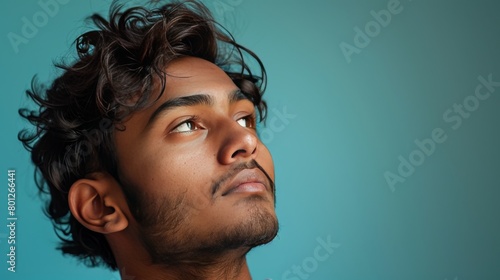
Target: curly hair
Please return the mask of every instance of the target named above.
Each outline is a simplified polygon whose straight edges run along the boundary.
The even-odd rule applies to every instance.
[[[260,121],[265,119],[267,106],[262,98],[266,85],[266,72],[261,60],[250,50],[238,44],[227,30],[215,22],[207,8],[202,4],[195,1],[176,2],[149,8],[143,7],[126,8],[121,4],[113,2],[110,8],[109,21],[95,13],[88,18],[95,24],[95,30],[86,32],[75,40],[77,55],[75,61],[68,65],[54,64],[63,71],[50,85],[45,86],[33,78],[31,88],[25,92],[37,104],[38,110],[20,109],[18,113],[36,127],[34,131],[26,129],[20,131],[18,137],[28,151],[35,166],[35,182],[46,204],[44,209],[61,241],[59,248],[64,254],[75,256],[87,265],[93,267],[102,265],[114,270],[118,268],[110,247],[103,234],[92,231],[80,224],[70,212],[68,202],[68,192],[73,183],[93,172],[107,172],[117,178],[117,167],[113,136],[116,129],[124,129],[123,121],[134,112],[152,105],[161,95],[167,82],[165,68],[172,60],[185,56],[201,58],[220,66],[253,104],[259,112]],[[258,70],[257,74],[251,73],[251,67],[244,61],[249,58]],[[158,81],[162,88],[158,94]]]

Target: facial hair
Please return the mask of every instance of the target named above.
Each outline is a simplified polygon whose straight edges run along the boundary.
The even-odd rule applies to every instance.
[[[207,212],[211,210],[205,206],[210,206],[209,200],[205,198],[206,203],[190,203],[190,198],[186,196],[186,193],[173,195],[168,193],[161,197],[136,191],[131,194],[130,190],[141,190],[138,187],[128,185],[123,188],[129,191],[125,192],[135,219],[138,221],[141,240],[151,256],[153,263],[167,266],[187,264],[209,265],[222,257],[230,250],[241,250],[243,255],[255,247],[270,242],[277,234],[279,226],[275,214],[259,206],[258,200],[265,199],[260,196],[249,196],[242,199],[250,205],[247,217],[236,224],[227,225],[223,228],[213,229],[210,234],[200,235],[196,228],[190,226],[190,215],[195,205],[205,207]],[[275,187],[274,183],[268,174],[254,159],[250,161],[233,166],[229,171],[212,182],[211,190],[214,195],[221,186],[242,170],[258,168],[266,175],[275,202]]]

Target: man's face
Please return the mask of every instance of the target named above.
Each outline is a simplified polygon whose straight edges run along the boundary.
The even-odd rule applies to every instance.
[[[154,262],[167,263],[218,254],[228,249],[244,248],[248,250],[254,246],[269,242],[275,237],[278,227],[274,206],[274,167],[269,151],[258,138],[255,129],[255,109],[253,104],[242,95],[232,81],[220,68],[209,62],[198,58],[186,57],[174,61],[166,68],[167,78],[165,92],[151,107],[133,114],[125,123],[126,130],[117,132],[115,138],[121,183],[126,191],[131,211],[137,221],[138,235],[152,256]]]

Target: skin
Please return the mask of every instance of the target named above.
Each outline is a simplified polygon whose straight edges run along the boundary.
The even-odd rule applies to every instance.
[[[117,132],[115,136],[116,151],[120,173],[119,183],[106,173],[97,173],[75,183],[70,191],[70,207],[74,216],[83,224],[92,230],[104,233],[112,249],[124,279],[130,275],[140,279],[251,279],[245,256],[252,247],[269,242],[275,237],[278,228],[274,205],[274,167],[270,152],[258,138],[255,128],[255,107],[250,101],[237,94],[238,89],[227,75],[213,63],[197,58],[185,57],[173,61],[167,68],[167,83],[164,94],[151,107],[135,113],[125,122],[125,130]],[[154,113],[167,101],[194,95],[203,95],[212,101],[188,106],[178,106]]]

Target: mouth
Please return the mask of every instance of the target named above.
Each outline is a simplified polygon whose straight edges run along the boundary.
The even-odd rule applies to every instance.
[[[267,178],[260,169],[255,168],[253,169],[245,169],[236,174],[232,179],[228,182],[227,187],[222,190],[222,196],[225,196],[233,194],[254,194],[265,193],[270,191],[269,183]]]

